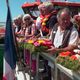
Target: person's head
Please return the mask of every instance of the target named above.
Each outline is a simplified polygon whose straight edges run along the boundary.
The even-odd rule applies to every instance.
[[[18,25],[18,18],[16,16],[13,20],[14,24],[17,25]]]
[[[46,8],[44,4],[43,3],[39,5],[38,8],[40,12],[40,14],[44,16],[46,13],[45,12]]]
[[[18,24],[21,25],[22,21],[23,15],[19,15],[17,16],[18,22]]]
[[[57,15],[58,24],[59,24],[62,29],[64,29],[70,25],[71,21],[70,22],[71,18],[71,14],[68,8],[63,8],[65,9],[60,10]]]
[[[73,19],[78,22],[79,20],[80,22],[80,13],[78,13],[78,14],[73,16]]]
[[[22,17],[24,16],[20,15],[16,17],[13,19],[13,22],[16,24],[14,25],[21,26],[22,21]]]
[[[54,7],[52,3],[50,2],[43,2],[43,3],[45,6],[46,11],[45,9],[46,14],[47,14],[51,13],[54,9]]]
[[[38,6],[38,8],[40,12],[43,16],[49,14],[51,11],[52,13],[52,11],[54,8],[52,3],[50,2],[44,2]]]
[[[74,23],[76,23],[80,28],[80,13],[79,13],[75,15],[74,14],[73,19]]]
[[[23,17],[23,23],[27,25],[31,23],[32,21],[33,23],[33,20],[29,14],[25,14]]]

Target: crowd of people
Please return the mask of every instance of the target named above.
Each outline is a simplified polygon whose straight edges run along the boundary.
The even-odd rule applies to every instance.
[[[50,2],[44,2],[38,6],[39,12],[40,10],[40,15],[36,20],[35,22],[30,15],[30,14],[21,15],[14,19],[13,24],[13,25],[17,39],[20,39],[18,38],[22,36],[26,39],[33,39],[42,38],[46,39],[45,37],[48,37],[46,38],[52,41],[53,45],[54,46],[50,46],[52,47],[46,51],[52,54],[56,52],[57,51],[72,51],[77,48],[78,48],[79,39],[80,35],[79,30],[80,32],[80,13],[75,15],[72,18],[72,15],[69,9],[68,8],[64,8],[60,10],[55,10],[54,5]],[[49,76],[48,80],[52,80],[50,78],[50,73]],[[76,27],[77,25],[77,29]]]

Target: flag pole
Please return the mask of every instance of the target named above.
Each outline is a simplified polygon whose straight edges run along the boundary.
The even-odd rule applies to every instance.
[[[16,40],[14,32],[12,25],[12,22],[10,10],[9,2],[10,1],[6,0],[7,8],[8,9],[7,12],[6,27],[5,35],[5,39],[4,42],[5,40],[4,44],[5,43],[4,47],[4,51],[3,64],[3,79],[1,80],[15,80],[15,76],[14,71],[16,67],[16,57],[17,59],[16,54],[17,54],[16,49],[15,40]]]
[[[9,6],[9,2],[10,1],[6,0],[7,9]]]

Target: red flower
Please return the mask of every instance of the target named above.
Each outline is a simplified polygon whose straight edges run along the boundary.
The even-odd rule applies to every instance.
[[[73,60],[77,60],[77,57],[74,55],[73,54],[70,58]]]
[[[70,56],[71,54],[72,53],[68,51],[66,52],[61,52],[59,55],[59,56],[64,57]]]
[[[51,48],[52,44],[53,43],[49,40],[44,40],[45,42],[41,44],[44,46],[48,46],[46,47]]]

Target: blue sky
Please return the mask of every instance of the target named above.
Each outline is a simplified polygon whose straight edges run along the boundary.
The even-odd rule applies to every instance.
[[[19,15],[20,14],[24,14],[22,8],[21,9],[22,4],[26,2],[31,2],[29,1],[34,2],[36,0],[9,0],[10,6],[12,17],[13,18]],[[7,11],[6,4],[6,0],[0,0],[0,22],[4,22],[3,21],[5,22],[6,20]],[[67,0],[69,1],[76,2],[80,2],[80,0]]]
[[[26,2],[31,2],[29,1],[33,2],[35,0],[9,0],[10,7],[11,11],[12,18],[18,16],[20,14],[24,14],[22,8],[21,9],[22,4],[24,4]],[[6,0],[0,0],[0,22],[4,22],[3,21],[5,22],[6,21],[7,9],[6,4]]]

